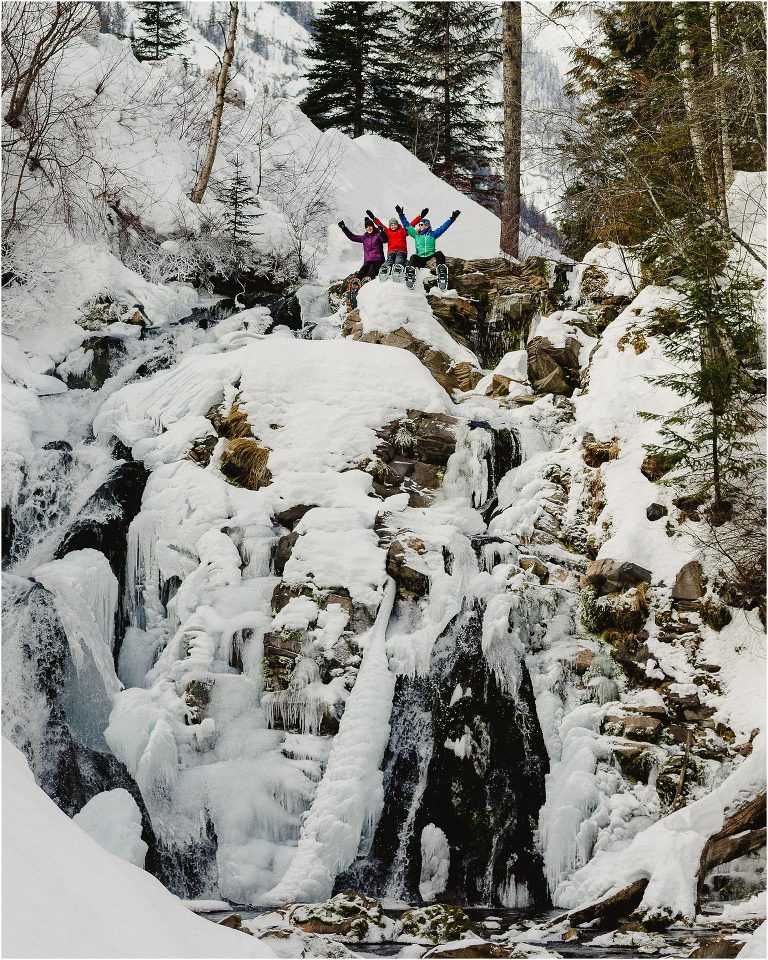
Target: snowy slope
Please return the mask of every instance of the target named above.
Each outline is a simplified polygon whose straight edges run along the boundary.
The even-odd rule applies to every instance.
[[[308,65],[303,53],[309,39],[308,31],[276,3],[250,0],[240,4],[237,41],[234,62],[237,73],[235,84],[250,98],[264,94],[295,99],[299,98],[305,86],[304,76]],[[189,43],[184,50],[185,57],[205,70],[215,70],[218,65],[217,54],[221,54],[223,47],[223,34],[218,26],[211,32],[207,29],[212,7],[217,21],[226,24],[229,2],[190,2],[182,4],[189,19]]]
[[[105,850],[76,825],[37,787],[22,753],[3,738],[2,753],[3,785],[3,955],[25,957],[268,957],[274,954],[255,939],[213,924],[190,912],[152,876]]]

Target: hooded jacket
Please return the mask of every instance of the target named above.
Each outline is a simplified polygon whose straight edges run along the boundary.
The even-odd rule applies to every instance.
[[[351,241],[363,244],[364,258],[364,263],[377,262],[383,262],[385,259],[384,248],[384,235],[379,228],[374,229],[373,234],[354,234],[345,226],[341,228],[345,234]]]
[[[402,227],[392,230],[377,218],[374,218],[374,222],[385,234],[388,246],[388,253],[402,252],[407,253],[407,233]],[[421,217],[417,216],[411,221],[411,225],[415,225],[420,221]]]
[[[409,224],[404,215],[400,215],[400,220],[407,233],[415,239],[416,252],[418,256],[425,257],[430,257],[435,253],[436,245],[435,241],[448,229],[453,222],[453,219],[449,217],[442,225],[435,229],[423,233],[419,233]],[[418,223],[421,218],[416,221]]]

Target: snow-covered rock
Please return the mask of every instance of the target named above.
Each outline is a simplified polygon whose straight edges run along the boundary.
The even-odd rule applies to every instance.
[[[95,795],[74,818],[75,823],[106,850],[127,861],[143,868],[148,845],[141,839],[142,826],[140,809],[127,790],[118,788]]]

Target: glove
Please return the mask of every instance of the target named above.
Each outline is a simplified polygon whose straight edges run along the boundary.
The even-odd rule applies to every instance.
[[[343,229],[345,228],[345,224],[343,220],[341,220],[338,222],[338,226]]]
[[[459,217],[461,211],[459,210],[454,210],[451,215],[451,220],[454,221]]]
[[[403,216],[403,207],[401,206],[396,205],[395,208],[396,212],[401,216]]]
[[[372,220],[374,220],[375,216],[371,210],[366,210],[365,212],[368,217]]]
[[[420,217],[423,218],[427,215],[429,211],[429,207],[426,207],[422,209],[420,213]]]

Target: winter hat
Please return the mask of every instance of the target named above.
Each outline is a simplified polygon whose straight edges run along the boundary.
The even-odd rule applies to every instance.
[[[426,227],[427,230],[431,230],[431,222],[427,219],[422,219],[420,220],[419,225],[425,227]]]
[[[393,217],[389,220],[389,224],[388,224],[391,229],[397,229],[402,227],[398,219]]]
[[[364,228],[371,227],[375,227],[374,223],[370,218],[366,216],[364,220]]]

